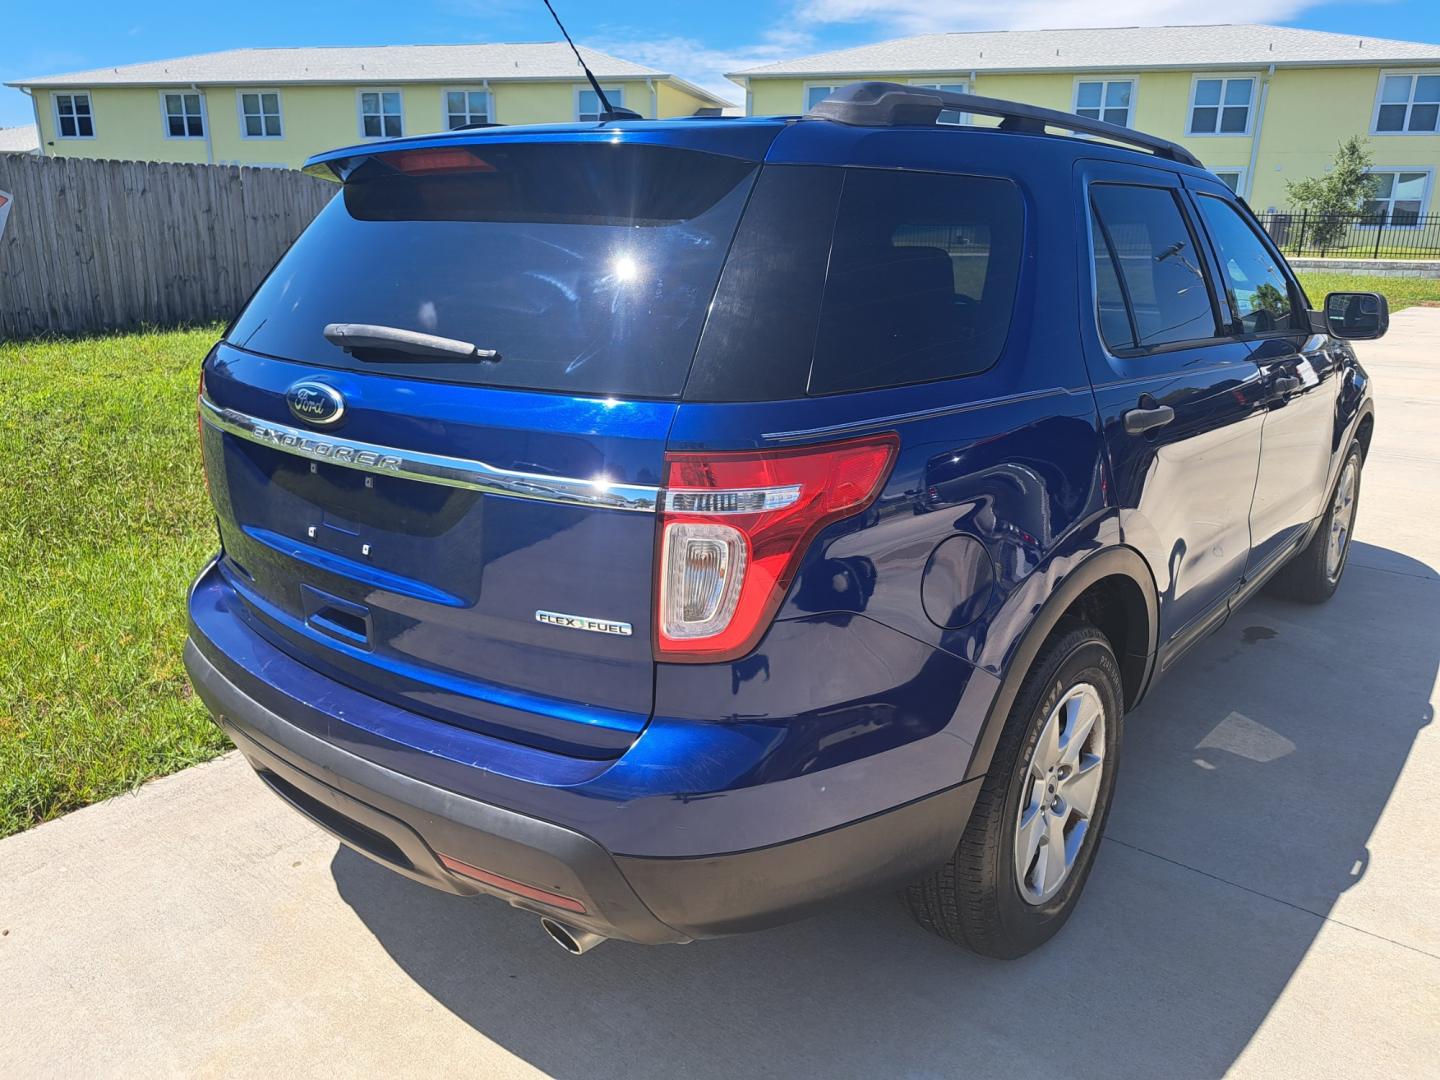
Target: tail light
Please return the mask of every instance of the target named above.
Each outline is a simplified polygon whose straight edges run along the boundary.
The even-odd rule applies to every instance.
[[[483,172],[492,173],[497,171],[494,166],[465,148],[449,148],[427,149],[394,152],[386,155],[382,158],[399,171],[409,175],[423,175],[459,172]]]
[[[712,662],[734,659],[749,652],[763,634],[790,585],[801,557],[821,528],[866,509],[882,490],[898,448],[898,436],[891,433],[791,450],[667,454],[666,493],[660,524],[656,658],[669,661]]]

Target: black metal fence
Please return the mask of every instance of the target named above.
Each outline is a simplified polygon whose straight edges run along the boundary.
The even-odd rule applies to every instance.
[[[1440,214],[1423,215],[1396,208],[1388,210],[1360,211],[1341,214],[1316,214],[1305,212],[1269,212],[1258,215],[1261,223],[1277,245],[1287,256],[1312,256],[1363,259],[1440,257]]]

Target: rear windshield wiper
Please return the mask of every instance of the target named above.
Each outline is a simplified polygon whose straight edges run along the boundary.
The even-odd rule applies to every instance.
[[[333,344],[360,359],[366,359],[365,353],[400,353],[412,356],[456,361],[473,360],[497,363],[501,358],[497,350],[481,348],[469,342],[383,325],[339,323],[324,326],[323,336]]]

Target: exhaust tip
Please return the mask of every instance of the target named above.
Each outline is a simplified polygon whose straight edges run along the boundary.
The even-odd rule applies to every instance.
[[[581,955],[608,939],[601,935],[571,927],[547,917],[542,917],[540,921],[542,927],[548,936],[572,955]]]

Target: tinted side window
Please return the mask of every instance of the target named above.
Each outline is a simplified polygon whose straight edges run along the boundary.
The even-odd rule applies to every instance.
[[[834,167],[799,165],[769,165],[763,168],[732,244],[686,384],[685,398],[696,401],[777,400],[804,397],[813,353],[836,210],[845,171]]]
[[[1097,233],[1108,243],[1119,282],[1127,301],[1135,345],[1142,348],[1213,337],[1218,333],[1217,322],[1199,248],[1174,193],[1168,189],[1103,183],[1092,188],[1091,197]],[[1117,325],[1113,314],[1107,316],[1111,326]],[[1112,348],[1122,347],[1106,337]],[[1108,319],[1102,309],[1102,326]]]
[[[1230,301],[1230,305],[1246,334],[1293,331],[1297,329],[1294,308],[1288,283],[1276,260],[1235,208],[1221,199],[1201,195],[1197,201],[1217,250],[1224,286]]]
[[[818,394],[918,383],[984,371],[998,359],[1009,330],[1023,243],[1023,205],[1016,185],[1002,179],[884,170],[848,169],[836,219],[808,392]]]
[[[1099,327],[1104,341],[1113,351],[1135,348],[1135,334],[1118,271],[1116,258],[1103,229],[1093,229],[1094,269]]]

